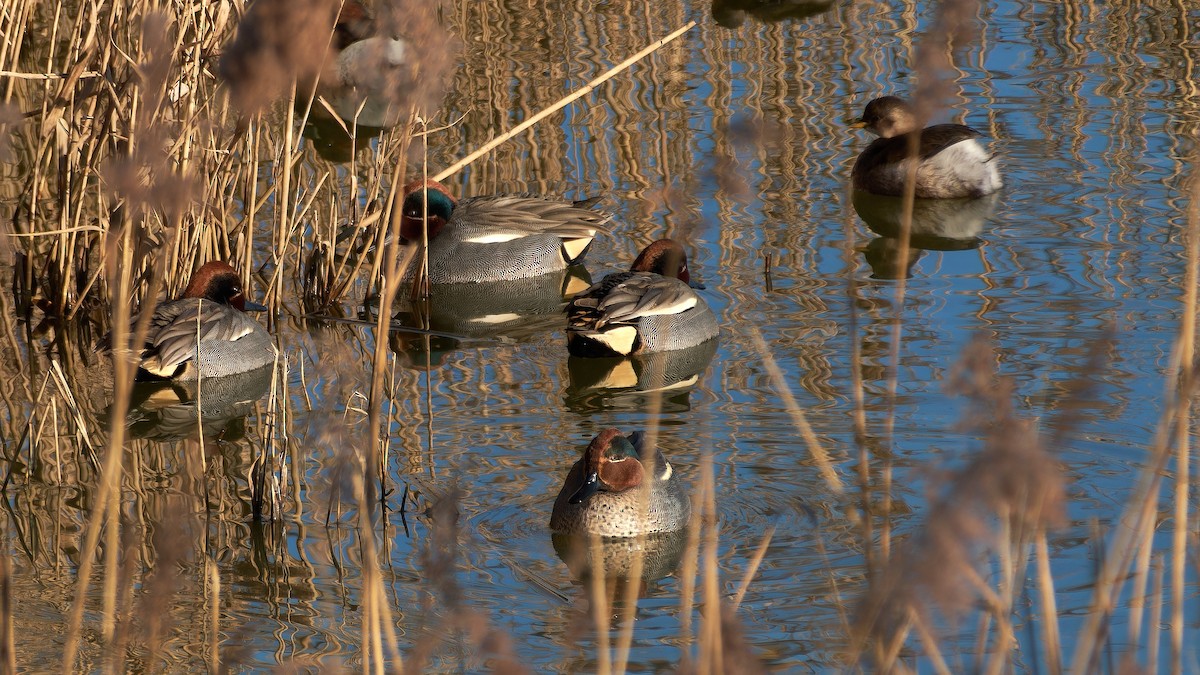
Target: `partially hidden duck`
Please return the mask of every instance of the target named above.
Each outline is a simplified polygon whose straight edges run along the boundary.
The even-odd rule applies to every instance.
[[[330,47],[331,52],[315,92],[324,98],[340,118],[364,127],[387,128],[399,123],[407,110],[401,105],[404,96],[398,93],[412,87],[412,68],[407,64],[408,46],[403,40],[378,34],[375,20],[358,0],[345,0],[338,15]],[[318,101],[313,108],[319,112],[322,107]]]
[[[920,128],[916,112],[905,100],[892,96],[885,96],[871,101],[866,105],[862,117],[850,126],[857,128],[865,128],[879,136],[859,155],[852,169],[852,185],[856,189],[879,195],[902,196],[911,161],[909,142],[913,134],[917,134],[915,197],[941,199],[979,197],[997,192],[1003,185],[997,161],[976,139],[983,135],[970,127],[958,124],[941,124]]]
[[[719,329],[714,313],[690,285],[686,254],[680,244],[670,239],[661,239],[649,245],[635,260],[630,271],[610,274],[571,300],[566,309],[568,317],[567,338],[569,353],[581,357],[600,357],[623,356],[689,348],[718,337]]]
[[[419,246],[425,231],[428,238],[429,282],[433,284],[477,283],[515,280],[563,271],[582,260],[596,235],[603,232],[612,215],[589,208],[591,201],[573,202],[526,195],[502,195],[480,196],[456,200],[446,187],[434,181],[417,181],[406,185],[400,232],[407,245]],[[417,268],[409,267],[411,276]]]
[[[240,277],[232,266],[215,260],[204,265],[196,271],[180,299],[158,304],[154,310],[144,344],[138,354],[138,380],[170,379],[185,381],[222,377],[254,371],[275,361],[277,352],[270,334],[256,321],[245,313],[246,309],[265,310],[263,306],[246,299]],[[101,348],[110,349],[107,337]],[[136,316],[131,323],[131,331],[138,321]]]
[[[597,435],[584,450],[582,458],[573,465],[553,505],[549,529],[558,534],[594,534],[604,537],[625,537],[678,531],[688,524],[690,516],[690,502],[679,477],[661,452],[648,444],[639,431],[624,437],[618,429],[610,428]],[[649,494],[643,492],[648,483]]]

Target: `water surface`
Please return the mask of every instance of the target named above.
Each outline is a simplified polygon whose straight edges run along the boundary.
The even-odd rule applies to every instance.
[[[981,34],[958,55],[944,119],[982,130],[1002,160],[1006,186],[971,247],[916,252],[901,307],[886,267],[874,270],[867,257],[887,248],[854,212],[846,185],[854,158],[870,139],[847,125],[875,95],[909,93],[914,87],[914,55],[935,8],[909,2],[840,3],[824,14],[765,24],[748,17],[736,30],[715,25],[707,1],[654,3],[451,3],[443,18],[463,47],[439,120],[462,122],[429,138],[429,163],[440,169],[691,18],[700,24],[681,39],[447,181],[459,195],[514,191],[598,195],[615,215],[612,238],[597,241],[586,264],[594,277],[626,267],[643,245],[665,235],[683,240],[724,329],[715,356],[694,387],[661,399],[636,392],[596,396],[572,390],[561,324],[422,347],[420,336],[393,340],[395,367],[384,406],[391,513],[372,517],[387,598],[402,653],[414,655],[427,631],[444,637],[427,667],[444,671],[482,669],[486,663],[454,612],[469,612],[509,637],[520,660],[536,671],[588,671],[598,667],[585,592],[556,554],[547,529],[551,503],[568,468],[591,437],[609,425],[630,431],[657,424],[664,452],[690,481],[710,455],[717,494],[721,591],[731,596],[766,530],[775,528],[767,554],[740,607],[746,638],[770,667],[791,672],[836,668],[846,641],[844,619],[865,589],[865,557],[886,524],[897,538],[919,527],[942,472],[961,465],[982,440],[958,424],[966,404],[944,386],[966,344],[981,336],[994,352],[995,368],[1014,383],[1011,400],[1020,417],[1051,423],[1076,377],[1091,382],[1079,427],[1055,453],[1070,481],[1066,524],[1050,539],[1061,623],[1068,653],[1088,605],[1095,566],[1093,528],[1115,523],[1153,439],[1181,309],[1187,181],[1200,114],[1193,67],[1200,9],[1175,2],[1077,6],[1053,2],[985,2],[978,16]],[[175,624],[162,653],[174,669],[202,668],[208,629],[203,560],[211,560],[221,581],[219,613],[223,657],[254,670],[287,663],[355,668],[361,643],[362,569],[354,507],[336,500],[352,452],[370,433],[362,410],[374,344],[369,328],[303,321],[293,303],[274,326],[286,357],[287,444],[270,443],[290,468],[281,523],[251,523],[247,475],[271,434],[266,403],[219,440],[131,440],[127,468],[140,476],[124,498],[127,516],[166,538],[178,509],[200,515],[170,608]],[[15,637],[22,666],[35,671],[56,663],[78,564],[77,550],[94,494],[51,464],[52,446],[42,442],[38,462],[6,460],[6,546],[20,603]],[[629,669],[646,672],[673,666],[682,658],[679,572],[646,584],[639,606]],[[5,386],[12,424],[28,415],[45,374],[42,343],[21,338],[4,351],[21,383]],[[849,492],[835,495],[800,435],[769,371],[759,336]],[[457,493],[456,548],[446,551],[425,508]],[[346,190],[349,167],[330,165],[305,145],[310,178],[331,170]],[[866,438],[854,437],[855,369],[860,368]],[[900,356],[894,397],[886,380],[896,339]],[[1022,634],[1021,669],[1035,662],[1032,634]],[[872,465],[866,498],[857,476],[864,455]],[[84,623],[93,626],[101,610],[98,588]],[[1095,368],[1092,350],[1110,336],[1112,341]],[[1111,629],[1125,636],[1127,612],[1120,611]],[[972,640],[948,638],[970,660]]]

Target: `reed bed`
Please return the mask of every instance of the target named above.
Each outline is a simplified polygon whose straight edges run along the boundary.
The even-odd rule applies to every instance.
[[[435,407],[438,386],[467,402],[486,376],[508,387],[563,378],[561,373],[462,358],[435,384],[435,335],[390,335],[407,256],[398,248],[399,187],[412,175],[448,177],[467,195],[510,189],[550,192],[571,179],[645,204],[629,211],[622,244],[630,252],[660,235],[699,239],[697,156],[709,152],[721,223],[735,223],[754,196],[747,153],[786,198],[766,207],[768,217],[797,225],[780,232],[723,226],[710,264],[730,267],[729,318],[755,326],[760,268],[738,256],[766,254],[767,278],[790,276],[810,340],[784,347],[758,333],[732,339],[748,365],[728,367],[729,384],[787,412],[804,465],[819,475],[820,507],[779,516],[812,523],[836,617],[834,667],[850,671],[974,671],[1182,672],[1189,667],[1184,617],[1196,528],[1189,469],[1200,236],[1200,179],[1187,182],[1179,333],[1166,370],[1161,419],[1120,520],[1092,536],[1098,560],[1085,622],[1069,634],[1061,625],[1050,538],[1063,525],[1070,483],[1057,454],[1087,428],[1081,409],[1121,338],[1098,342],[1046,421],[1023,415],[1015,384],[995,367],[1005,357],[983,338],[965,348],[947,394],[969,402],[961,426],[980,446],[960,467],[938,476],[920,522],[902,522],[892,451],[911,300],[903,265],[889,307],[866,305],[849,207],[841,242],[852,351],[834,359],[828,347],[838,328],[813,276],[818,197],[798,176],[835,171],[818,162],[841,115],[831,91],[852,66],[882,78],[894,68],[852,44],[871,21],[861,2],[833,11],[826,31],[803,37],[841,58],[814,63],[797,111],[783,100],[796,36],[785,23],[759,29],[769,66],[752,74],[752,125],[730,113],[729,45],[685,3],[660,10],[609,3],[579,25],[536,3],[516,12],[497,2],[379,2],[373,7],[382,30],[412,37],[411,67],[393,87],[404,122],[377,135],[352,130],[344,168],[319,159],[303,123],[324,105],[301,86],[322,67],[337,5],[323,0],[152,3],[14,2],[0,13],[0,281],[0,401],[0,493],[7,498],[0,566],[0,673],[49,665],[15,626],[31,627],[23,607],[44,604],[17,578],[34,570],[54,580],[57,621],[35,627],[62,637],[62,672],[236,668],[254,658],[225,608],[236,593],[257,593],[278,606],[325,592],[319,569],[336,568],[357,621],[338,642],[279,654],[283,667],[394,672],[441,668],[529,670],[508,629],[470,603],[458,579],[479,542],[462,520],[464,477],[438,470],[433,430],[455,411]],[[287,349],[253,415],[259,424],[165,446],[129,425],[134,371],[128,362],[98,358],[91,346],[109,331],[118,350],[141,342],[153,303],[178,294],[200,262],[227,259],[266,301],[272,334],[302,336],[304,350]],[[678,568],[679,672],[765,673],[774,655],[754,644],[745,597],[778,552],[773,524],[735,564],[725,545],[718,481],[726,470],[706,448],[696,460],[693,518]],[[954,75],[982,41],[988,8],[967,0],[945,0],[918,31],[916,4],[901,1],[887,32],[918,73],[917,100],[930,117],[965,96]],[[588,609],[564,614],[563,629],[588,655],[573,668],[607,673],[631,670],[644,562],[639,555],[623,585],[596,568],[579,584]],[[705,101],[721,134],[703,151],[693,139],[682,72],[697,43],[713,77]],[[851,371],[850,445],[821,436],[801,402],[837,399],[831,376],[843,356]],[[824,547],[847,539],[863,570],[847,583]],[[1071,4],[1053,18],[1067,45],[1079,44],[1083,20]],[[553,116],[568,103],[572,124],[603,140],[585,151]],[[413,528],[418,570],[400,569],[390,552]],[[290,552],[318,539],[304,523],[325,523],[322,562]],[[668,402],[656,394],[639,409],[653,438]],[[420,606],[403,606],[393,592],[398,578],[421,588]],[[234,575],[226,563],[246,541],[254,573]],[[495,424],[486,431],[511,448],[528,442],[521,431]],[[1137,152],[1122,148],[1116,182],[1133,181]],[[1131,608],[1127,636],[1115,636],[1110,623],[1124,597]],[[1170,503],[1170,547],[1154,538],[1163,501]],[[314,451],[332,459],[318,488],[308,480]],[[581,49],[604,44],[605,57],[571,59]],[[806,115],[815,126],[772,125],[790,115]],[[1118,120],[1137,136],[1135,112],[1121,109]],[[793,382],[778,364],[786,358],[800,364]]]

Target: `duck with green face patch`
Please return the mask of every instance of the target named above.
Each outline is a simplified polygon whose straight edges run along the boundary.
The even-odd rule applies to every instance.
[[[618,429],[610,428],[597,435],[585,449],[582,458],[573,465],[553,506],[550,529],[558,534],[594,534],[605,537],[627,537],[680,530],[687,525],[690,515],[690,503],[672,466],[657,448],[649,447],[640,432],[623,437]],[[647,486],[649,491],[643,508],[643,492]]]
[[[558,272],[581,262],[595,236],[603,232],[612,215],[589,208],[591,201],[573,202],[523,195],[480,196],[456,201],[446,187],[436,181],[418,181],[406,185],[400,232],[407,246],[420,246],[423,238],[428,238],[429,283],[436,284],[478,283],[516,280]],[[417,265],[412,265],[407,278],[415,277]]]

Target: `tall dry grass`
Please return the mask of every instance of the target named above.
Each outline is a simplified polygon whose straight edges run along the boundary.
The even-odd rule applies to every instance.
[[[2,189],[12,211],[0,228],[13,293],[0,296],[4,369],[23,391],[5,390],[7,409],[33,411],[0,427],[0,445],[19,455],[4,458],[3,485],[24,469],[57,486],[88,485],[87,527],[80,541],[62,669],[126,670],[140,663],[159,664],[172,626],[196,627],[209,669],[235,666],[243,656],[222,637],[222,586],[212,547],[187,507],[151,515],[156,523],[131,520],[123,499],[148,490],[145,460],[124,430],[133,373],[126,363],[103,375],[89,345],[109,329],[117,345],[137,344],[147,325],[130,325],[136,310],[178,293],[199,262],[229,259],[270,304],[272,325],[311,313],[351,313],[354,302],[378,293],[374,335],[384,336],[403,261],[393,244],[398,178],[455,162],[436,147],[426,168],[424,130],[479,113],[493,123],[448,128],[477,148],[506,128],[509,82],[518,77],[532,94],[515,105],[526,120],[554,106],[568,77],[582,85],[603,73],[514,74],[499,68],[464,68],[449,75],[462,90],[491,93],[487,102],[452,101],[442,119],[430,114],[439,87],[404,92],[408,123],[381,135],[370,152],[356,152],[349,173],[306,166],[299,121],[321,105],[297,86],[325,66],[326,51],[296,46],[330,43],[336,8],[330,1],[191,2],[165,6],[140,0],[102,4],[14,0],[0,15],[0,35],[41,34],[47,41],[1,40],[0,162],[15,157],[23,172]],[[1068,416],[1047,437],[1015,413],[985,345],[972,345],[958,374],[958,390],[976,403],[968,423],[983,440],[979,452],[945,479],[922,528],[905,542],[892,543],[890,512],[875,531],[871,503],[891,507],[891,459],[867,447],[860,355],[854,354],[863,545],[870,581],[853,617],[846,613],[847,667],[898,672],[925,667],[951,673],[943,648],[965,613],[982,625],[980,671],[1013,670],[1019,582],[1034,563],[1044,664],[1049,672],[1096,670],[1113,640],[1106,623],[1126,581],[1133,581],[1140,609],[1127,644],[1149,644],[1148,671],[1156,671],[1160,610],[1170,613],[1169,669],[1182,670],[1187,553],[1193,344],[1200,219],[1192,182],[1182,329],[1173,360],[1162,423],[1138,489],[1102,558],[1087,623],[1066,655],[1058,626],[1046,533],[1060,513],[1064,484],[1052,450],[1070,440]],[[360,648],[363,671],[420,670],[431,663],[443,637],[465,634],[481,665],[514,673],[522,669],[506,635],[464,603],[452,572],[462,555],[453,495],[435,501],[425,559],[430,593],[425,639],[403,654],[393,605],[384,588],[386,554],[377,519],[393,518],[385,472],[389,459],[387,404],[422,392],[398,390],[385,339],[376,339],[371,369],[339,395],[362,413],[361,427],[329,420],[328,444],[341,443],[346,470],[329,502],[330,521],[354,524],[363,595]],[[686,672],[757,672],[759,666],[738,624],[739,598],[721,592],[720,529],[711,457],[704,455],[699,466],[694,514],[681,573],[680,613]],[[283,363],[265,407],[253,467],[255,515],[308,507],[279,496],[296,490],[298,431],[290,421],[289,364]],[[378,13],[380,30],[421,36],[415,56],[422,82],[436,83],[455,58],[444,25],[481,29],[500,12],[494,3],[459,3],[438,15],[427,5],[404,1]],[[931,112],[943,104],[954,50],[976,40],[977,3],[946,1],[914,57],[921,77],[916,99]],[[618,603],[598,573],[591,585],[592,620],[601,638],[600,671],[627,667],[638,583],[625,585]],[[621,168],[645,195],[677,183],[692,150],[667,143],[687,128],[678,90],[661,99],[656,165]],[[0,669],[16,670],[11,558],[0,551]],[[543,136],[514,139],[542,162],[534,187],[543,190],[562,175],[566,141],[551,129]],[[832,496],[843,494],[839,455],[827,452],[794,402],[787,407]],[[1164,464],[1174,455],[1172,550],[1154,551],[1151,537]],[[584,111],[594,127],[619,126],[638,114],[627,84],[616,81],[617,95]],[[503,146],[462,180],[476,190],[518,180]],[[773,158],[791,177],[815,168],[791,144],[759,137],[756,152],[789,148]],[[170,597],[187,586],[210,610],[194,624],[170,611]],[[894,400],[906,288],[902,276],[896,294],[889,392]],[[220,458],[196,447],[188,474],[205,483],[221,481]],[[792,398],[768,344],[755,342],[777,397]],[[733,148],[719,148],[727,194],[745,191]],[[239,506],[209,485],[222,527],[238,528]],[[375,236],[375,245],[341,254],[337,236],[346,227]],[[607,34],[626,55],[646,46],[638,30]],[[503,62],[494,45],[466,46],[474,65]],[[734,573],[744,591],[769,548],[766,536],[752,565]],[[784,73],[785,32],[764,31],[779,53],[774,74]],[[283,535],[267,524],[259,533],[264,551],[282,546]],[[613,165],[635,155],[636,139],[623,137]],[[685,235],[695,224],[672,214],[664,225]],[[179,573],[190,565],[204,570],[195,589]],[[659,203],[678,203],[684,190],[662,189]],[[738,248],[735,232],[721,232],[723,253]],[[680,67],[680,52],[667,52],[664,70]],[[625,20],[642,28],[651,21],[634,12]],[[288,289],[301,289],[303,308],[289,301]],[[51,349],[23,358],[43,338]],[[830,369],[814,358],[806,373]],[[712,100],[731,95],[718,82]],[[957,574],[929,575],[948,564]],[[820,391],[819,377],[799,384]]]
[[[379,4],[373,27],[379,34],[408,36],[410,68],[379,87],[394,94],[407,122],[380,136],[373,153],[355,153],[349,174],[311,173],[303,165],[297,123],[323,104],[309,83],[327,72],[339,2],[261,0],[249,6],[236,2],[183,4],[164,9],[151,2],[121,2],[105,12],[97,5],[43,7],[23,1],[3,13],[5,35],[40,34],[49,38],[36,55],[21,54],[24,41],[4,40],[0,68],[7,74],[5,95],[25,116],[3,109],[4,155],[16,151],[25,174],[12,214],[14,311],[4,313],[10,336],[14,317],[22,318],[26,343],[47,332],[61,339],[48,364],[75,377],[99,372],[92,389],[76,392],[63,376],[42,383],[54,393],[50,406],[36,409],[13,447],[44,448],[41,430],[63,416],[90,460],[67,477],[54,433],[56,481],[83,480],[96,490],[83,540],[62,665],[64,673],[78,668],[87,599],[99,596],[100,657],[105,670],[123,670],[125,650],[143,651],[154,661],[170,624],[166,602],[179,581],[174,569],[196,551],[186,527],[151,541],[149,530],[122,525],[122,494],[141,481],[140,467],[126,465],[126,422],[134,376],[132,364],[117,358],[108,372],[89,350],[96,336],[109,331],[115,353],[142,342],[156,298],[177,295],[192,269],[208,259],[228,260],[267,298],[273,324],[291,313],[285,289],[300,288],[308,311],[339,311],[346,293],[365,280],[377,298],[375,336],[385,336],[405,257],[399,254],[397,189],[408,175],[429,169],[411,166],[454,50],[434,6],[402,1]],[[361,651],[365,669],[380,672],[403,667],[388,601],[382,592],[374,516],[387,494],[388,438],[369,432],[347,453],[348,499],[357,511],[365,598]],[[264,413],[270,421],[249,472],[253,516],[279,517],[293,444],[287,418],[288,364],[282,363]],[[381,429],[392,376],[385,339],[379,337],[365,385],[366,428]],[[220,653],[215,599],[221,586],[205,556],[205,592],[215,613],[207,633],[207,663],[215,669],[237,654]],[[375,244],[337,255],[339,233],[347,226],[372,235]],[[674,36],[668,35],[577,94],[577,98],[646,56]],[[139,560],[153,570],[135,601],[133,593]],[[479,623],[466,612],[443,630],[477,629]],[[503,656],[503,635],[494,633],[480,644]],[[209,458],[201,438],[196,475],[207,477]],[[454,548],[429,563],[435,571],[453,563]],[[134,616],[161,616],[136,633]],[[142,546],[162,553],[153,561],[133,553]],[[452,587],[445,586],[443,599],[454,606]],[[561,105],[529,117],[531,125]],[[429,654],[416,651],[418,670]],[[98,428],[90,419],[103,416],[108,423]]]

